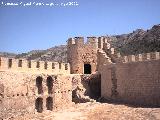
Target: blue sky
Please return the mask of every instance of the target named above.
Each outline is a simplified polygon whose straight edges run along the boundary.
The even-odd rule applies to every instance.
[[[54,7],[44,6],[30,6],[26,7],[18,6],[4,6],[0,5],[0,51],[19,53],[26,52],[36,49],[46,49],[55,46],[55,45],[66,44],[66,42],[69,37],[82,36],[94,36],[111,35],[127,33],[131,32],[136,29],[141,28],[146,30],[151,28],[155,24],[160,24],[160,0],[21,0],[23,2],[35,2],[56,3],[64,3],[73,1],[77,1],[79,5],[77,6],[69,6],[65,7],[59,6]],[[20,0],[0,0],[0,2],[19,2]]]

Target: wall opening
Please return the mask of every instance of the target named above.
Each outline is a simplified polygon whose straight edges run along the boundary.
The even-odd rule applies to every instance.
[[[11,68],[12,66],[12,59],[9,59],[8,62],[8,67]]]
[[[43,93],[42,80],[43,82],[42,76],[41,78],[40,76],[36,78],[36,85],[38,89],[38,94],[42,94]]]
[[[18,63],[18,67],[22,67],[22,60],[19,60]]]
[[[28,63],[28,68],[31,68],[31,60],[29,60]]]
[[[44,69],[47,69],[48,65],[46,61],[44,64]]]
[[[65,70],[68,70],[68,64],[65,64]]]
[[[40,62],[38,60],[37,63],[36,68],[39,68],[40,66]]]
[[[1,57],[0,59],[0,67],[1,65]]]
[[[43,109],[43,99],[41,98],[37,98],[35,104],[35,109],[38,111],[36,112],[42,113]]]
[[[47,78],[47,82],[48,90],[48,94],[52,94],[53,92],[52,93],[53,85],[53,80],[51,76],[50,76],[48,77]]]
[[[61,69],[61,63],[59,63],[59,69]]]
[[[47,110],[53,110],[53,98],[52,97],[48,97],[46,100],[46,104]]]
[[[91,74],[91,65],[89,64],[84,64],[84,74]]]
[[[52,69],[55,69],[55,65],[56,64],[52,63]]]

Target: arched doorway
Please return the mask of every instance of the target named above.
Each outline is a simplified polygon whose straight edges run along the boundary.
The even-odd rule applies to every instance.
[[[89,64],[84,64],[84,74],[91,74],[91,65]]]
[[[53,108],[53,98],[52,97],[48,97],[46,100],[46,104],[47,110],[52,110]]]
[[[43,99],[41,98],[37,98],[35,102],[35,109],[38,111],[36,112],[42,113],[43,109]]]
[[[38,89],[38,94],[42,94],[43,93],[43,89],[42,84],[43,78],[39,76],[39,77],[36,78],[36,85]]]
[[[47,78],[47,82],[48,90],[48,94],[52,94],[53,84],[53,80],[51,76],[50,76],[48,77]]]

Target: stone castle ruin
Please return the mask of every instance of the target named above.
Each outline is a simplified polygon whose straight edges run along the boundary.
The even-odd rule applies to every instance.
[[[102,98],[108,101],[112,101],[133,104],[139,105],[156,106],[160,106],[160,52],[144,53],[136,55],[122,56],[114,50],[111,46],[108,41],[108,37],[103,36],[98,38],[96,37],[88,37],[86,43],[84,43],[84,38],[82,37],[69,38],[67,45],[67,57],[68,63],[63,63],[44,61],[29,60],[23,59],[18,59],[2,57],[0,59],[0,113],[3,113],[7,111],[23,111],[29,113],[45,112],[47,110],[51,110],[51,111],[64,108],[65,107],[70,107],[75,101],[75,103],[91,101],[102,99]]]

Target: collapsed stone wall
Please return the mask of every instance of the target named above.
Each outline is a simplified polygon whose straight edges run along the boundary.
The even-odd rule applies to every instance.
[[[103,66],[101,73],[101,79],[102,77],[101,84],[101,96],[108,100],[112,100],[119,101],[127,103],[142,105],[159,106],[160,106],[160,81],[160,60],[149,60],[147,61],[135,62],[121,63],[106,65]]]
[[[68,75],[63,75],[43,74],[35,74],[16,72],[10,72],[6,71],[8,72],[0,72],[0,115],[3,118],[7,117],[7,118],[12,116],[11,112],[14,115],[21,113],[29,113],[42,112],[48,110],[52,110],[61,109],[64,107],[70,106],[72,102],[72,83],[71,85],[72,78]]]
[[[98,100],[99,97],[100,99],[101,94],[100,96],[101,92],[100,93],[101,89],[101,80],[100,76],[101,77],[99,73],[95,73],[97,74],[79,75],[74,74],[70,75],[72,76],[72,101],[76,103],[80,103],[92,101]]]

